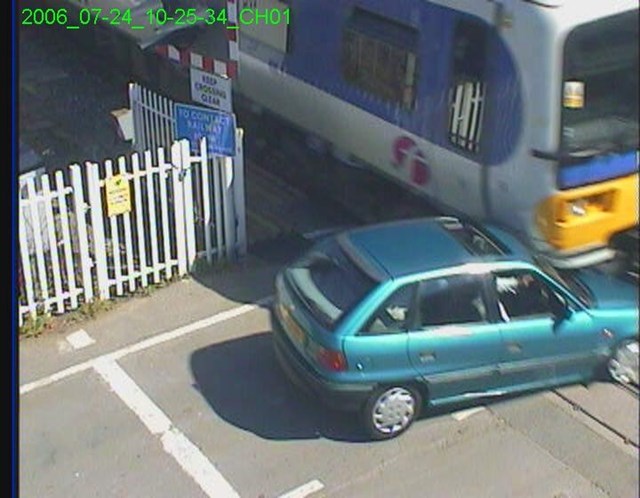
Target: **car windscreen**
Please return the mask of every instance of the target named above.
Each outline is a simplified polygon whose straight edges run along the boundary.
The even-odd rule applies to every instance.
[[[351,309],[375,286],[376,282],[364,273],[345,253],[334,239],[329,239],[316,246],[287,270],[287,274],[307,307],[313,316],[328,329],[333,330],[342,316]]]

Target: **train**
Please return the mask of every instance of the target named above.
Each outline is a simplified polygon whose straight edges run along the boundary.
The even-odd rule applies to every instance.
[[[239,30],[239,65],[233,93],[252,102],[255,110],[297,129],[351,166],[366,167],[422,196],[443,212],[467,216],[509,228],[558,267],[572,268],[597,264],[615,255],[615,239],[623,233],[637,232],[639,187],[638,62],[638,2],[632,0],[232,0],[237,3]],[[277,22],[270,22],[267,14],[256,20],[255,12],[281,11]],[[98,0],[67,0],[88,5]],[[203,0],[192,4],[202,9]]]

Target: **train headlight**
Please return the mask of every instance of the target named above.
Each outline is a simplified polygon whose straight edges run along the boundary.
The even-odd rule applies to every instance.
[[[585,216],[587,213],[587,202],[583,199],[579,199],[570,202],[569,205],[571,214],[575,216]]]

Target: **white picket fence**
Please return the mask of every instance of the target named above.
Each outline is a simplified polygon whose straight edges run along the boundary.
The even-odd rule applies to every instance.
[[[89,162],[82,166],[76,164],[54,174],[22,179],[20,183],[19,208],[19,261],[20,325],[27,316],[45,312],[62,313],[94,300],[118,296],[188,273],[199,256],[209,261],[234,258],[246,253],[246,235],[244,211],[244,178],[242,168],[242,137],[239,133],[237,159],[208,156],[206,140],[201,141],[198,154],[191,154],[189,143],[184,140],[171,144],[169,158],[163,148],[106,161],[102,164]],[[105,191],[106,180],[118,174],[130,185],[131,210],[122,214],[108,216]]]

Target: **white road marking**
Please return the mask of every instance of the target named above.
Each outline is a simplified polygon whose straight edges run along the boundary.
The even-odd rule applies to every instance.
[[[75,349],[80,349],[91,345],[95,343],[95,341],[85,330],[81,329],[67,336],[66,339],[71,345]]]
[[[318,480],[313,480],[285,494],[280,496],[279,498],[304,498],[324,488],[324,485]]]
[[[460,421],[461,421],[477,413],[484,411],[486,409],[483,407],[475,407],[469,409],[463,410],[456,412],[451,415],[455,420]]]
[[[140,388],[115,361],[104,359],[94,361],[94,368],[108,384],[113,392],[131,409],[153,435],[159,436],[163,446],[164,451],[174,458],[183,470],[194,479],[207,496],[218,498],[239,498],[239,495],[201,451],[178,429],[171,422],[165,414]]]
[[[166,332],[144,340],[140,342],[90,360],[80,363],[38,380],[20,386],[20,395],[51,384],[80,372],[93,368],[95,363],[102,360],[116,360],[124,357],[132,353],[138,352],[209,327],[232,319],[254,310],[272,300],[270,296],[259,300],[252,304],[247,304],[218,313],[209,317],[181,327],[172,331]]]

